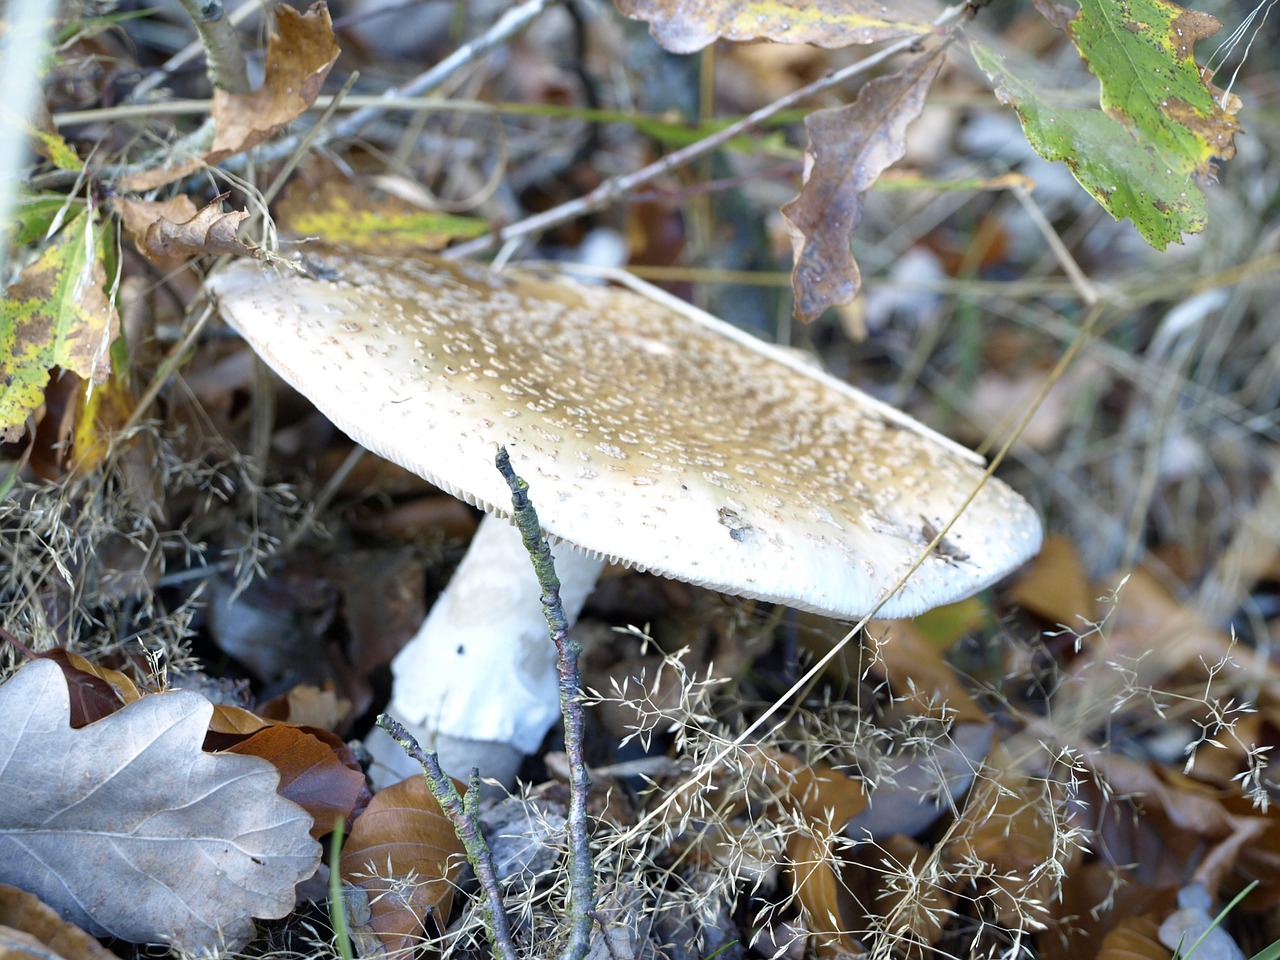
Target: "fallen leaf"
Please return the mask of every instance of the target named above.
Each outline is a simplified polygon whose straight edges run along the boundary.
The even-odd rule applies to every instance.
[[[1159,924],[1149,915],[1122,918],[1113,929],[1106,934],[1096,955],[1096,960],[1170,960],[1169,950],[1159,942]]]
[[[256,708],[259,715],[265,719],[301,726],[311,726],[333,731],[338,729],[350,716],[352,705],[350,701],[337,695],[331,681],[322,688],[311,684],[298,684]]]
[[[119,316],[106,294],[107,279],[104,265],[106,234],[87,212],[77,215],[35,261],[26,267],[0,300],[0,440],[12,441],[21,436],[27,416],[41,404],[51,368],[58,366],[101,385],[109,375],[109,347],[119,332]]]
[[[1064,535],[1056,534],[1047,537],[1040,553],[1019,576],[1009,591],[1010,599],[1023,608],[1052,623],[1065,625],[1073,629],[1084,630],[1086,624],[1094,622],[1096,615],[1095,593],[1090,584],[1082,562],[1073,542]]]
[[[321,3],[316,3],[303,15],[283,3],[274,7],[277,31],[268,39],[264,82],[257,91],[241,95],[231,94],[221,89],[214,90],[211,114],[216,130],[211,148],[201,155],[164,168],[140,172],[122,178],[117,187],[122,191],[144,192],[181,178],[206,165],[212,165],[266,141],[307,110],[314,101],[339,53],[327,8]]]
[[[260,730],[225,752],[259,757],[271,763],[281,774],[277,793],[302,807],[312,817],[311,835],[318,839],[332,832],[337,821],[347,822],[365,790],[364,774],[343,764],[329,746],[314,735],[293,726],[278,724]]]
[[[117,955],[103,947],[89,934],[58,916],[57,912],[31,894],[14,886],[0,884],[0,956],[7,960],[18,960],[23,957],[52,960],[50,954],[63,960],[117,960]],[[37,946],[44,949],[28,953],[10,942],[14,931],[29,936]]]
[[[279,776],[269,763],[256,758],[206,754],[200,749],[213,708],[204,698],[186,691],[146,696],[104,719],[80,729],[71,728],[67,685],[55,664],[35,660],[0,687],[0,880],[31,891],[89,933],[141,943],[170,943],[191,952],[245,940],[253,933],[252,917],[279,918],[294,908],[294,885],[312,875],[319,863],[320,847],[309,835],[311,820],[300,808],[275,794]]]
[[[805,156],[804,184],[798,197],[781,207],[793,247],[792,285],[795,296],[795,317],[806,322],[814,320],[830,307],[850,303],[861,289],[861,274],[850,250],[850,237],[862,217],[864,195],[886,168],[905,154],[905,130],[921,111],[925,96],[944,59],[941,50],[914,59],[901,72],[866,83],[852,105],[817,111],[805,119],[810,144]]]
[[[204,254],[255,255],[255,246],[236,239],[238,226],[249,216],[247,210],[222,212],[220,196],[198,210],[187,196],[178,196],[162,203],[126,197],[117,198],[115,202],[126,228],[138,249],[152,262],[178,261]]]
[[[860,953],[841,916],[841,900],[839,882],[825,841],[806,833],[795,833],[788,838],[786,847],[795,898],[802,908],[809,927],[815,954],[821,960],[844,956],[856,956]]]
[[[768,39],[791,44],[809,43],[831,49],[917,34],[924,35],[933,31],[926,8],[900,0],[889,7],[878,0],[849,0],[814,2],[807,0],[709,0],[694,4],[679,0],[615,0],[618,9],[630,18],[649,22],[652,35],[663,48],[676,53],[692,53],[719,39],[742,41]]]
[[[394,196],[375,197],[368,187],[341,177],[336,173],[315,184],[299,178],[282,197],[276,208],[277,225],[295,235],[307,237],[367,253],[386,255],[406,255],[442,249],[453,239],[472,238],[483,234],[491,228],[487,219],[462,216],[422,208]]]
[[[424,776],[413,776],[380,791],[356,821],[342,851],[340,870],[343,881],[368,892],[370,916],[366,932],[378,937],[388,954],[410,949],[419,941],[423,920],[430,915],[442,931],[448,921],[457,874],[465,860],[463,845],[428,789]]]

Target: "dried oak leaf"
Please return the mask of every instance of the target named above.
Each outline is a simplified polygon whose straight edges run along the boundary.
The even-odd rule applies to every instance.
[[[352,932],[367,942],[372,936],[389,955],[412,948],[419,940],[423,918],[430,914],[442,930],[447,923],[452,903],[455,879],[464,861],[464,847],[431,794],[423,776],[412,776],[377,793],[363,814],[357,818],[342,853],[340,868],[343,881],[368,893],[369,918]]]
[[[236,234],[240,224],[249,216],[247,211],[221,211],[221,196],[198,210],[188,196],[180,195],[163,202],[145,201],[127,197],[116,198],[115,207],[120,213],[126,230],[142,254],[153,262],[184,260],[203,254],[255,255],[256,247],[237,239]]]
[[[253,930],[252,917],[280,918],[294,908],[294,885],[315,873],[321,848],[309,835],[311,820],[301,808],[277,795],[278,773],[259,758],[205,754],[201,748],[213,706],[198,694],[179,692],[145,696],[110,716],[80,729],[71,728],[68,689],[57,664],[38,660],[27,665],[0,689],[0,880],[30,891],[88,933],[136,942],[164,942],[194,952],[248,939]]]
[[[618,10],[630,18],[649,22],[653,38],[666,49],[676,53],[692,53],[719,39],[742,41],[766,39],[791,44],[806,43],[828,48],[838,48],[912,35],[924,35],[933,31],[927,7],[909,0],[898,0],[890,7],[879,0],[710,0],[694,4],[683,0],[615,0]]]
[[[850,238],[862,216],[864,195],[886,168],[905,155],[905,128],[920,114],[925,96],[944,59],[940,50],[917,58],[898,73],[867,82],[852,105],[816,111],[805,120],[810,144],[805,156],[804,181],[800,195],[781,208],[792,243],[794,261],[792,283],[795,299],[795,316],[807,323],[815,319],[829,307],[851,303],[861,288],[861,273],[850,251]]]

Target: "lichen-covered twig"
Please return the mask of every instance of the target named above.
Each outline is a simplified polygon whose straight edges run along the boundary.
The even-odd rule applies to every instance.
[[[207,71],[210,82],[216,87],[232,94],[242,95],[251,92],[245,57],[237,35],[235,25],[226,14],[221,0],[182,0],[182,5],[194,23],[206,57]]]
[[[479,826],[478,807],[480,793],[477,774],[473,773],[466,797],[460,795],[453,782],[443,770],[435,753],[425,751],[416,740],[397,720],[386,714],[381,714],[376,722],[400,745],[407,755],[422,766],[429,789],[462,842],[469,861],[485,896],[484,919],[495,958],[499,960],[518,960],[489,848]]]
[[[560,586],[549,545],[542,533],[536,512],[529,499],[527,483],[514,473],[506,448],[499,448],[495,463],[511,489],[514,520],[529,553],[541,588],[541,599],[552,640],[556,647],[560,702],[565,726],[565,747],[570,769],[570,798],[567,822],[570,888],[568,941],[561,955],[561,960],[581,960],[589,951],[595,904],[595,878],[590,846],[590,833],[587,815],[587,798],[590,782],[584,756],[585,719],[580,690],[579,665],[580,645],[568,635],[568,624],[559,598]]]

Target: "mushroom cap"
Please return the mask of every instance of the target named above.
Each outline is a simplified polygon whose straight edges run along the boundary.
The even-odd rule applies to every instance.
[[[712,317],[674,309],[631,292],[517,271],[432,260],[387,260],[344,254],[307,257],[306,272],[235,261],[207,281],[223,316],[275,370],[356,441],[483,510],[509,515],[509,492],[493,464],[495,448],[504,444],[525,480],[546,532],[593,555],[706,587],[838,617],[856,618],[869,614],[980,484],[981,459],[891,408]],[[993,478],[980,489],[941,544],[877,612],[882,617],[910,616],[981,590],[1035,554],[1042,540],[1040,520],[1027,501]]]

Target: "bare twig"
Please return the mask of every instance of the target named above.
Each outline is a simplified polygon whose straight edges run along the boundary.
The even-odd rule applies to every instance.
[[[569,625],[560,601],[560,584],[549,545],[543,535],[535,509],[528,498],[528,484],[514,473],[506,448],[499,448],[495,462],[511,491],[514,519],[531,559],[542,591],[541,598],[551,637],[556,647],[560,702],[565,726],[565,748],[570,770],[570,797],[567,823],[570,889],[569,910],[569,938],[560,960],[583,960],[589,949],[595,903],[595,877],[590,848],[590,833],[587,818],[587,798],[590,782],[584,756],[585,718],[581,699],[579,667],[580,644],[568,635]]]
[[[502,15],[484,34],[462,45],[449,56],[430,69],[403,86],[387,92],[384,99],[391,101],[397,98],[421,96],[437,88],[462,67],[474,61],[522,30],[548,7],[553,0],[526,0]],[[358,110],[332,129],[322,134],[315,141],[315,146],[323,146],[335,141],[351,137],[394,106],[389,102],[385,105],[371,106]],[[296,147],[300,138],[296,134],[252,154],[257,162],[270,162],[290,154]]]
[[[453,782],[443,770],[435,753],[424,751],[415,738],[394,718],[382,713],[376,722],[400,745],[407,755],[422,766],[429,789],[462,842],[469,861],[485,895],[485,922],[495,957],[499,960],[518,960],[489,848],[480,829],[477,813],[479,794],[478,776],[474,773],[466,797],[460,795]]]
[[[867,71],[919,43],[918,36],[899,40],[878,52],[778,99],[714,134],[678,150],[639,170],[606,181],[588,194],[484,236],[449,249],[443,256],[452,259],[464,258],[487,251],[517,238],[539,233],[604,207],[626,196],[637,187],[660,177],[705,155],[798,103]],[[939,26],[949,23],[964,13],[965,5],[948,7],[933,23]]]
[[[208,78],[214,86],[232,94],[242,95],[251,92],[245,57],[236,32],[235,24],[226,15],[221,0],[182,0],[182,5],[194,23],[206,57]]]

